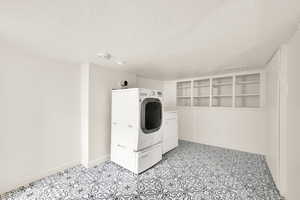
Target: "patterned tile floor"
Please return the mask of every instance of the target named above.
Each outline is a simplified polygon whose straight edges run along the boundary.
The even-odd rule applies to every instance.
[[[199,200],[279,200],[280,196],[274,184],[264,157],[260,155],[226,149],[183,141],[179,141],[179,147],[163,156],[163,160],[152,168],[137,176],[125,169],[109,161],[90,169],[79,166],[71,168],[59,173],[42,179],[32,183],[30,185],[2,195],[2,200],[61,200],[65,199],[70,200],[96,200],[105,199],[109,200],[116,199],[120,200],[127,199],[148,199],[154,200],[158,199],[169,200],[175,199],[186,200],[192,199]]]

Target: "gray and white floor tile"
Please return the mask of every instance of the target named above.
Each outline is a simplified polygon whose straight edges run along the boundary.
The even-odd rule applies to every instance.
[[[0,200],[92,200],[119,200],[132,199],[149,200],[153,199],[172,200],[266,200],[279,200],[280,196],[271,176],[264,156],[260,155],[237,151],[211,146],[184,141],[180,141],[178,148],[174,149],[163,156],[163,160],[153,167],[138,176],[112,162],[108,161],[93,168],[87,169],[82,166],[77,166],[34,182],[29,185],[7,193],[1,196]]]

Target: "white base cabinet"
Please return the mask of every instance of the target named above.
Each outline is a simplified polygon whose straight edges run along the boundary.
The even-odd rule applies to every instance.
[[[178,132],[177,115],[177,111],[166,111],[164,112],[163,131],[163,154],[177,147],[178,145]]]

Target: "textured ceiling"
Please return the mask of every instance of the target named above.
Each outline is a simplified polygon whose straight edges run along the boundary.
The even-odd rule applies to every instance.
[[[213,72],[245,67],[262,67],[282,42],[286,40],[295,29],[300,17],[300,0],[294,0],[156,0],[44,0],[0,0],[0,40],[12,41],[31,51],[51,58],[75,63],[92,62],[108,67],[133,72],[145,77],[163,80],[196,76]],[[108,52],[122,60],[126,61],[126,65],[119,65],[97,58],[96,54],[101,52]]]

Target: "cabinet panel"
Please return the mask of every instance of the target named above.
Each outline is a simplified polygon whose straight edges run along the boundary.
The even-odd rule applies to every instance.
[[[177,118],[177,114],[169,115],[168,114],[168,118],[164,120],[163,137],[163,153],[165,153],[178,146],[178,135]]]

